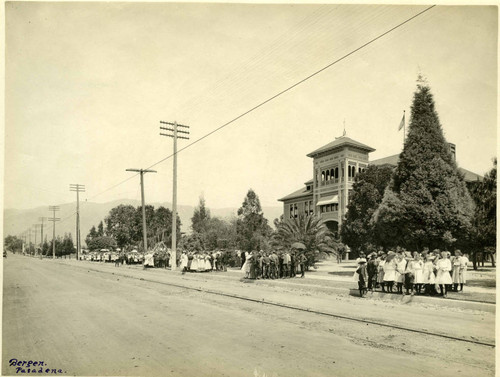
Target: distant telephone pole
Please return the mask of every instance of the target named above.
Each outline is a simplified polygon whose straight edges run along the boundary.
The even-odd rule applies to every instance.
[[[148,252],[147,251],[147,239],[146,220],[145,205],[144,186],[144,182],[143,177],[144,173],[153,172],[151,173],[156,173],[156,171],[154,170],[142,169],[126,169],[126,171],[138,172],[140,173],[141,195],[142,209],[143,231],[143,235],[144,253]]]
[[[41,225],[40,223],[41,229],[41,244],[42,254],[43,252],[43,232],[44,220],[47,218],[45,217],[39,217],[38,220],[41,221]]]
[[[76,259],[78,262],[81,248],[80,235],[80,227],[79,206],[79,193],[81,192],[85,192],[85,185],[77,184],[70,184],[70,191],[76,192],[77,196],[77,203],[76,224],[76,244],[77,248]]]
[[[49,211],[53,211],[53,216],[52,218],[48,218],[48,221],[52,221],[53,223],[53,239],[52,243],[53,259],[55,259],[55,225],[56,221],[60,221],[60,218],[56,218],[55,215],[56,211],[59,211],[61,207],[57,206],[49,206]]]
[[[36,248],[37,244],[36,241],[37,237],[36,237],[38,229],[38,227],[41,225],[39,224],[33,224],[34,228],[35,226],[34,234],[35,238],[34,239],[34,246],[35,250],[34,254],[36,255]]]
[[[184,130],[189,128],[189,126],[181,125],[176,122],[172,123],[170,122],[160,121],[160,123],[172,127],[164,127],[160,126],[161,130],[169,131],[170,133],[160,133],[160,135],[169,137],[173,138],[174,151],[173,156],[173,200],[172,207],[173,205],[172,214],[172,241],[171,266],[172,271],[176,270],[176,229],[177,207],[177,139],[185,139],[189,140],[189,137],[184,135],[189,135],[189,131]],[[178,127],[184,128],[179,131]],[[178,137],[178,133],[181,133],[182,135]]]
[[[28,243],[29,251],[30,256],[31,254],[31,239],[32,229],[30,228],[28,229],[29,241],[29,245]]]

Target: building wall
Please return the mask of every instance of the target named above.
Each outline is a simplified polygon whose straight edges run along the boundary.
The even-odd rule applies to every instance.
[[[368,153],[360,149],[351,147],[344,146],[344,147],[322,154],[314,158],[313,163],[313,188],[315,212],[320,214],[325,221],[330,220],[338,221],[339,226],[345,214],[349,196],[349,191],[351,191],[355,175],[364,170],[368,165]],[[315,206],[319,201],[338,194],[338,204],[337,208],[319,208]]]
[[[284,220],[290,219],[292,218],[296,218],[300,215],[306,215],[306,210],[308,211],[307,214],[311,214],[314,213],[314,208],[312,191],[310,196],[287,200],[284,203],[284,210],[283,212],[284,216]]]

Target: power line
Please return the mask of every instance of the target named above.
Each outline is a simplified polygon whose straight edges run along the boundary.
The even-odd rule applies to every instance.
[[[178,153],[188,148],[224,128],[233,123],[237,120],[254,111],[273,100],[314,77],[341,61],[378,40],[388,34],[435,7],[437,5],[432,5],[388,30],[348,53],[331,63],[318,70],[301,80],[283,90],[248,110],[234,118],[182,148],[175,152]],[[174,153],[162,159],[147,168],[153,167],[175,155]]]
[[[414,15],[399,23],[395,26],[373,38],[360,46],[311,74],[283,90],[265,100],[248,110],[244,112],[201,137],[195,140],[191,143],[151,165],[147,169],[154,167],[172,157],[176,154],[192,146],[224,128],[275,99],[314,77],[331,67],[340,62],[373,43],[427,12],[437,5],[432,5]],[[134,178],[137,174],[128,178],[91,197],[90,200]]]

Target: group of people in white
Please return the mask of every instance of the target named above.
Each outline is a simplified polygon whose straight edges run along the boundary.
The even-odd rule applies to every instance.
[[[398,294],[421,294],[430,295],[439,294],[446,299],[448,291],[462,292],[467,280],[467,270],[469,262],[467,255],[462,254],[460,250],[455,250],[453,257],[449,251],[441,251],[436,249],[432,252],[425,250],[421,253],[416,252],[412,253],[403,251],[393,252],[395,251],[372,253],[366,257],[362,253],[357,260],[358,266],[355,274],[361,298],[365,296],[366,292],[378,288],[383,292],[393,293],[395,287]]]
[[[221,251],[205,252],[189,252],[183,251],[181,255],[180,262],[180,268],[183,273],[188,272],[197,272],[214,271],[223,271],[226,267],[223,259],[223,254]]]

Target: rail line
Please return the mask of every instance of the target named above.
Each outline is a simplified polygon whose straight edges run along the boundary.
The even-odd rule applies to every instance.
[[[161,281],[149,278],[139,277],[126,274],[100,270],[90,267],[85,267],[81,267],[93,272],[116,275],[126,278],[143,281],[183,289],[214,295],[272,306],[319,315],[338,319],[367,324],[404,331],[440,338],[495,348],[495,344],[481,341],[462,338],[443,334],[435,333],[403,326],[394,325],[376,321],[349,316],[342,315],[286,304],[270,301],[263,299],[257,299],[218,291],[204,288],[193,287],[180,284]]]

